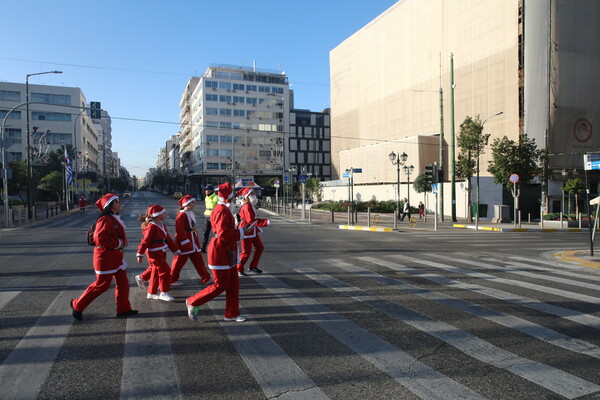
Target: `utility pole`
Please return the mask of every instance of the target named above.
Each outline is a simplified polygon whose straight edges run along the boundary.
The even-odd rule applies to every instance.
[[[456,193],[455,170],[455,131],[454,108],[454,91],[455,87],[454,80],[453,55],[451,52],[450,57],[450,73],[451,87],[450,104],[451,126],[451,144],[450,153],[451,185],[452,207],[452,221],[455,222],[457,221],[456,214]]]

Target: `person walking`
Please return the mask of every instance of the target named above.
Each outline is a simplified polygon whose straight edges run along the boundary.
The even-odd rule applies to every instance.
[[[408,215],[409,221],[411,217],[410,203],[409,205],[408,200],[409,199],[405,198],[403,200],[403,210],[401,218],[401,220],[402,222],[407,215]]]
[[[173,301],[175,300],[170,293],[170,267],[166,260],[166,249],[169,249],[176,255],[180,254],[177,244],[171,238],[163,221],[166,218],[165,209],[158,204],[149,206],[145,217],[140,217],[143,222],[141,226],[143,231],[143,237],[137,251],[136,257],[138,263],[142,263],[142,259],[145,252],[150,265],[144,274],[147,274],[149,269],[151,274],[148,289],[147,299],[157,299],[165,301]],[[136,276],[136,282],[142,277]],[[156,293],[160,285],[160,294]]]
[[[126,272],[127,265],[123,256],[123,247],[128,245],[124,224],[118,214],[121,208],[121,204],[117,195],[108,192],[95,203],[101,212],[96,222],[93,237],[95,243],[93,265],[96,275],[96,279],[83,293],[79,298],[70,301],[73,317],[78,320],[83,320],[83,311],[99,296],[110,288],[113,278],[116,282],[115,296],[116,300],[116,317],[127,317],[137,314],[138,310],[133,310],[129,301],[129,284]]]
[[[180,210],[176,218],[175,227],[176,225],[176,232],[175,239],[182,254],[174,256],[171,266],[171,286],[178,286],[182,284],[179,280],[180,272],[182,268],[190,258],[198,274],[201,278],[202,285],[210,282],[210,275],[207,271],[200,249],[201,250],[198,234],[196,230],[196,218],[193,211],[195,207],[195,200],[191,195],[186,195],[179,199]]]
[[[419,216],[420,219],[424,217],[425,213],[425,207],[423,202],[421,201],[420,201],[418,206]]]
[[[78,201],[78,205],[80,209],[80,214],[84,214],[87,206],[87,201],[83,195],[81,195]]]
[[[204,213],[205,221],[205,227],[203,233],[203,240],[201,248],[201,253],[206,253],[208,243],[211,230],[211,214],[218,202],[218,197],[214,190],[214,186],[208,185],[205,189],[205,196],[204,200],[205,204],[205,209]]]
[[[255,206],[259,202],[251,188],[245,188],[240,191],[243,204],[240,209],[239,216],[240,221],[238,225],[240,228],[251,227],[250,233],[244,237],[241,243],[242,250],[239,262],[237,265],[238,276],[244,276],[248,275],[244,271],[244,266],[250,255],[254,246],[254,255],[249,267],[249,272],[258,273],[264,272],[258,266],[264,247],[259,235],[262,231],[261,227],[268,226],[271,222],[267,219],[256,218],[257,212]]]
[[[196,294],[186,299],[187,316],[192,320],[197,320],[199,307],[225,291],[226,294],[224,320],[242,322],[248,318],[240,314],[239,307],[239,279],[236,268],[238,256],[237,249],[237,243],[249,233],[250,228],[236,228],[235,218],[231,209],[233,196],[233,190],[231,184],[227,182],[218,186],[218,202],[211,214],[211,225],[215,235],[211,240],[208,249],[208,265],[213,275],[214,283]]]

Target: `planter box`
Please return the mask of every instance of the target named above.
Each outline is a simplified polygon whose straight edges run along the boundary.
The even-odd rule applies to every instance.
[[[544,228],[556,229],[560,229],[561,227],[561,221],[554,221],[544,220]],[[570,220],[571,221],[564,220],[566,221],[562,221],[562,228],[579,228],[579,222],[578,220],[574,221]],[[581,227],[584,228],[588,228],[589,226],[589,221],[585,220],[582,220]]]

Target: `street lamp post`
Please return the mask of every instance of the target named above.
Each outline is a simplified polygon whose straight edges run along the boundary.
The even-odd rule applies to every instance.
[[[412,165],[408,166],[404,165],[403,168],[405,175],[406,173],[407,179],[407,202],[409,205],[410,208],[410,176],[413,172],[414,170],[414,166]]]
[[[480,184],[479,186],[480,172],[480,157],[481,149],[478,149],[477,155],[476,178],[476,220],[475,224],[476,226],[476,230],[478,230],[479,220],[479,192]],[[484,124],[490,119],[496,116],[503,114],[503,111],[499,111],[492,115],[482,122],[480,135],[483,131]],[[487,143],[487,138],[486,141]]]
[[[58,71],[50,71],[28,74],[26,74],[26,142],[26,150],[27,172],[27,198],[28,218],[31,219],[32,217],[32,209],[33,205],[32,198],[32,171],[30,140],[30,124],[29,101],[29,85],[28,81],[30,76],[40,75],[47,74],[62,74],[62,71]]]
[[[402,154],[397,154],[392,151],[389,155],[389,158],[393,165],[397,166],[397,211],[399,216],[400,210],[399,206],[400,200],[400,171],[402,166],[404,166],[407,160],[408,156],[404,151]]]

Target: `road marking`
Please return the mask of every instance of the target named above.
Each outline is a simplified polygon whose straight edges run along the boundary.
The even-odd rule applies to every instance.
[[[447,295],[408,284],[397,279],[389,278],[363,268],[338,260],[325,260],[332,265],[377,281],[393,287],[397,287],[407,292],[441,304],[446,305],[518,331],[564,349],[600,359],[600,347],[590,343],[564,335],[556,331],[523,319],[474,303]],[[388,267],[390,262],[370,257],[360,257],[363,261]],[[410,267],[404,267],[406,271]]]
[[[600,318],[574,310],[549,304],[533,299],[482,285],[461,283],[455,280],[429,273],[403,265],[390,262],[386,267],[395,270],[424,278],[445,286],[452,286],[471,291],[491,297],[496,298],[538,311],[553,315],[584,325],[600,330]],[[461,273],[469,275],[472,271],[436,263],[432,263],[432,267],[454,273]],[[420,263],[420,261],[411,257],[409,261]]]
[[[386,300],[369,292],[350,285],[335,278],[312,269],[301,269],[302,273],[311,279],[321,284],[369,306],[442,341],[454,347],[467,355],[491,366],[505,370],[515,374],[553,392],[571,399],[600,391],[600,387],[592,383],[547,365],[524,358],[496,346],[470,333],[438,320],[429,317],[414,310]]]
[[[480,395],[440,373],[430,368],[413,357],[388,343],[297,290],[292,288],[273,276],[262,276],[255,280],[274,295],[348,347],[394,379],[412,392],[424,399],[483,399]]]
[[[68,282],[66,287],[47,308],[44,313],[16,346],[0,366],[0,382],[9,383],[2,386],[2,397],[8,399],[32,399],[36,398],[49,373],[59,351],[68,335],[74,321],[69,306],[69,301],[81,290],[72,288],[81,286],[84,282],[89,280],[89,275],[72,277]]]
[[[124,348],[121,387],[121,399],[143,399],[164,400],[181,398],[181,392],[177,372],[170,343],[169,330],[157,302],[146,302],[146,306],[153,312],[160,315],[156,317],[149,317],[143,318],[135,317],[127,319],[126,333],[124,340]],[[139,298],[139,303],[143,302],[142,295],[136,292],[134,296]],[[130,295],[134,294],[132,289]]]
[[[16,279],[11,279],[2,283],[0,287],[0,311],[17,296],[23,291],[19,288],[26,287],[31,287],[36,278],[14,278]]]

